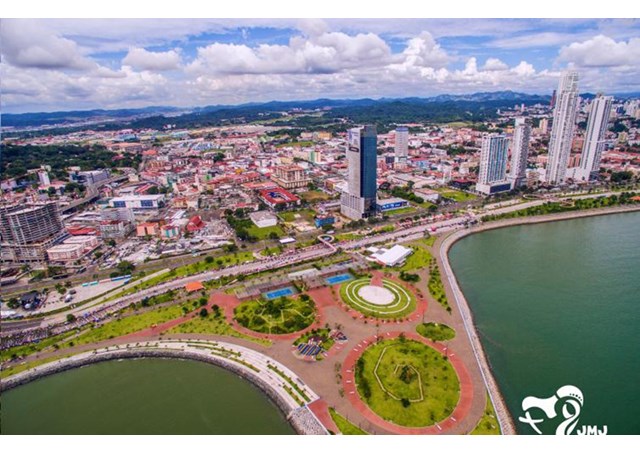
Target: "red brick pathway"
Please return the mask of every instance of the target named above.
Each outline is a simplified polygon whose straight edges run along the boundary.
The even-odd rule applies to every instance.
[[[376,341],[375,335],[362,341],[349,352],[342,367],[343,372],[342,383],[345,395],[355,408],[368,420],[372,423],[392,433],[405,435],[410,434],[448,434],[462,420],[469,415],[473,398],[474,391],[471,378],[463,362],[449,350],[449,360],[457,374],[460,382],[460,397],[457,405],[453,412],[447,419],[428,427],[406,427],[398,425],[384,419],[372,411],[360,398],[356,387],[354,373],[355,363],[366,347]],[[416,334],[410,333],[405,333],[406,337],[426,344],[444,354],[445,349],[442,345],[423,338]],[[398,337],[401,332],[392,332],[381,336],[385,339],[392,339]]]
[[[326,428],[334,433],[339,433],[340,431],[334,422],[329,413],[328,409],[328,405],[323,399],[319,399],[315,401],[307,405],[307,406],[316,416],[325,427]]]

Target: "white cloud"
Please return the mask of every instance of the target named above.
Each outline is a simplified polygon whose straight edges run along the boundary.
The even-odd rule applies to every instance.
[[[488,71],[497,71],[504,70],[508,68],[508,65],[499,59],[495,58],[488,58],[485,63],[483,67],[483,70]]]
[[[640,38],[632,38],[627,41],[617,41],[605,35],[599,35],[582,42],[576,42],[564,47],[560,50],[558,60],[564,62],[568,62],[579,67],[603,67],[626,66],[638,66],[640,63]]]
[[[369,33],[352,36],[339,32],[330,32],[308,37],[296,36],[291,38],[288,45],[271,45],[263,44],[253,48],[246,45],[215,43],[198,49],[196,59],[187,68],[188,72],[198,74],[208,73],[233,74],[300,74],[331,73],[361,65],[372,66],[380,66],[388,62],[391,52],[387,44],[379,36]]]
[[[416,66],[438,68],[446,66],[451,60],[445,51],[437,44],[435,40],[429,32],[424,31],[418,36],[408,40],[407,46],[402,53],[406,65]]]
[[[306,36],[317,36],[321,35],[330,31],[329,26],[326,21],[319,19],[301,19],[296,25],[298,30],[302,31]]]
[[[122,61],[123,65],[127,65],[139,70],[162,71],[173,70],[178,69],[181,63],[181,57],[178,50],[172,50],[164,52],[152,52],[142,48],[131,48],[128,53]]]
[[[526,78],[535,76],[536,72],[533,66],[525,61],[521,61],[517,66],[511,69],[513,73],[520,77]]]
[[[1,76],[5,110],[136,107],[157,104],[183,106],[331,97],[335,98],[428,96],[439,93],[461,93],[507,89],[530,92],[550,92],[557,84],[558,74],[542,68],[552,66],[534,50],[520,51],[522,60],[516,65],[512,59],[515,52],[493,49],[499,38],[508,49],[528,46],[543,47],[552,42],[569,44],[561,50],[557,61],[580,68],[580,89],[605,92],[638,90],[638,35],[628,31],[633,24],[621,25],[622,40],[614,32],[593,38],[584,31],[571,35],[563,28],[540,33],[539,21],[489,20],[285,20],[259,19],[202,20],[3,20]],[[260,41],[251,28],[256,26],[276,28],[275,37],[292,36],[285,44],[252,44]],[[211,42],[208,32],[237,34],[243,32],[233,43]],[[148,51],[153,46],[164,46],[164,52]],[[460,36],[485,37],[468,41]],[[440,42],[442,35],[457,38],[444,40]],[[123,52],[115,58],[108,52]],[[451,64],[464,61],[462,68]]]
[[[39,27],[29,20],[17,20],[3,20],[0,29],[1,51],[4,58],[9,63],[16,66],[26,68],[75,69],[89,69],[97,65],[81,55],[77,45],[74,41],[58,36],[47,28]]]

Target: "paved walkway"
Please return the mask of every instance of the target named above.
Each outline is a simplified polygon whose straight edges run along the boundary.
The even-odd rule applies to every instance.
[[[383,278],[382,273],[378,271],[374,271],[372,275],[371,282],[369,283],[373,286],[376,286],[383,287]]]
[[[392,433],[405,435],[412,434],[449,434],[454,430],[461,420],[468,416],[471,408],[474,393],[473,384],[465,365],[451,350],[447,352],[444,346],[426,339],[416,334],[405,332],[406,337],[426,344],[443,354],[448,353],[449,360],[457,374],[460,384],[460,398],[452,414],[444,420],[430,427],[404,427],[391,422],[384,419],[370,409],[360,398],[356,386],[354,372],[356,362],[363,352],[370,344],[375,343],[378,337],[374,335],[362,341],[350,351],[343,365],[343,376],[342,383],[345,395],[349,400],[362,414],[366,419]],[[385,339],[395,339],[403,332],[389,332],[380,336]]]
[[[334,433],[340,433],[339,429],[331,417],[328,410],[328,404],[322,399],[318,399],[307,405],[307,406],[314,414],[326,428]]]

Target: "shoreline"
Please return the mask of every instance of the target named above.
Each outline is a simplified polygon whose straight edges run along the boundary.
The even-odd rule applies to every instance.
[[[274,372],[268,376],[260,376],[260,371],[252,370],[246,366],[223,357],[210,354],[208,350],[188,350],[173,348],[166,344],[161,345],[162,341],[154,344],[136,345],[126,344],[123,350],[119,347],[91,351],[64,358],[35,367],[4,379],[0,384],[0,393],[48,376],[74,369],[102,362],[125,359],[160,358],[199,361],[222,368],[233,373],[238,377],[247,381],[259,389],[267,398],[271,400],[297,434],[306,435],[319,435],[328,434],[327,430],[307,406],[315,399],[301,406],[286,397],[281,390],[284,388],[275,386],[282,380],[273,379],[279,375]],[[272,365],[282,370],[290,371],[283,365],[269,357],[265,356]],[[217,342],[223,346],[236,346],[228,344]]]
[[[490,399],[493,405],[500,428],[503,435],[517,434],[513,418],[508,409],[496,380],[493,375],[491,366],[475,326],[472,312],[450,264],[448,255],[451,248],[455,243],[467,236],[495,229],[504,228],[515,226],[569,220],[596,216],[636,212],[640,211],[640,205],[627,205],[604,208],[558,213],[529,217],[518,217],[489,222],[470,228],[447,233],[439,239],[439,247],[434,247],[438,252],[438,259],[445,275],[462,319]]]

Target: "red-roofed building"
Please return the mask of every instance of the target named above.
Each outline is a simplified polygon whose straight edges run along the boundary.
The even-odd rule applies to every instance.
[[[67,231],[70,235],[74,236],[78,236],[97,235],[98,231],[94,228],[88,227],[79,227],[69,226],[71,227],[67,227]]]
[[[196,215],[191,218],[188,223],[186,227],[187,231],[192,233],[200,230],[205,227],[205,225],[200,216]]]
[[[286,190],[281,188],[274,188],[276,189],[262,190],[258,192],[260,197],[269,207],[276,209],[284,209],[301,204],[300,200],[297,196]]]

